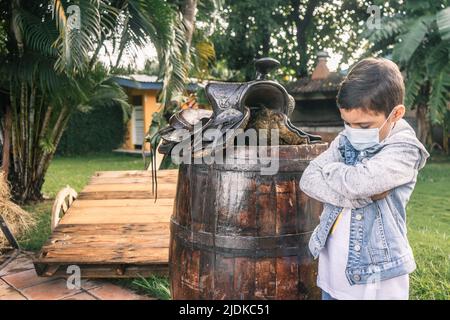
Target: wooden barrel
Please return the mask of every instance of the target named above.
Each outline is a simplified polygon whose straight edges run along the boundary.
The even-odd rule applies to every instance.
[[[169,270],[172,299],[320,299],[320,291],[316,286],[317,264],[308,251],[308,241],[313,229],[318,223],[322,207],[321,203],[310,198],[300,190],[299,183],[302,173],[310,161],[326,149],[328,145],[325,143],[295,146],[279,146],[279,171],[272,175],[262,174],[261,168],[265,165],[255,160],[258,156],[256,148],[238,147],[232,158],[241,160],[236,164],[196,164],[180,166],[176,197],[171,222],[171,235],[169,255]],[[243,164],[242,159],[251,161]]]

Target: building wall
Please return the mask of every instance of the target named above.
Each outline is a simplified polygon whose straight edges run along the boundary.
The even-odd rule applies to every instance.
[[[148,90],[128,89],[127,93],[129,97],[129,101],[132,102],[134,96],[142,95],[142,99],[144,118],[144,127],[145,133],[148,129],[151,123],[153,113],[159,111],[160,105],[157,101],[158,90]],[[134,129],[132,121],[130,120],[127,125],[127,130],[122,148],[126,150],[136,150],[132,140],[132,130]],[[150,148],[149,143],[145,143],[144,148],[148,152]]]
[[[405,114],[404,119],[410,124],[417,134],[417,125],[416,110],[407,110]]]
[[[338,133],[344,129],[342,120],[334,97],[326,99],[297,100],[295,108],[290,118],[292,123],[299,128],[309,133],[321,136],[323,141],[329,143],[336,137]]]
[[[330,143],[336,137],[338,133],[344,129],[343,122],[340,116],[339,110],[334,99],[325,99],[323,100],[312,100],[296,101],[296,107],[291,117],[293,124],[305,131],[312,134],[320,135],[323,141]],[[405,115],[404,118],[412,127],[417,133],[417,123],[415,110],[408,110]]]
[[[298,126],[338,126],[342,125],[342,121],[338,107],[334,98],[332,99],[324,99],[304,100],[296,101],[295,109],[291,115],[290,118],[293,123]]]
[[[122,149],[129,150],[134,150],[134,146],[132,142],[131,132],[133,128],[132,123],[133,122],[129,121],[127,123],[127,129],[125,133],[124,142],[122,146]]]
[[[331,143],[338,134],[338,133],[344,129],[344,127],[342,126],[296,126],[298,127],[304,131],[308,133],[318,135],[322,137],[322,141],[326,142]]]

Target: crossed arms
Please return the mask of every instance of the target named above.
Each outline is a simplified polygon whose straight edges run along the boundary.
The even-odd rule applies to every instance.
[[[405,143],[394,143],[386,146],[374,156],[363,163],[359,163],[353,166],[345,164],[338,149],[340,134],[331,143],[329,148],[311,162],[304,172],[300,181],[300,188],[309,196],[322,202],[341,207],[360,208],[386,196],[389,190],[412,181],[417,173],[416,167],[420,156],[418,148]]]

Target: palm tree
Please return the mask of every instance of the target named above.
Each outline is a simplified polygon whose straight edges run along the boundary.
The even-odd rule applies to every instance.
[[[418,121],[419,138],[424,144],[431,145],[431,124],[442,124],[446,116],[450,89],[450,8],[447,0],[429,2],[406,1],[404,7],[404,13],[384,18],[381,22],[382,29],[368,31],[368,39],[372,43],[371,52],[386,54],[392,54],[393,60],[397,62],[406,74],[406,106],[415,108]]]
[[[155,46],[160,62],[160,73],[164,75],[163,104],[172,91],[183,87],[186,76],[183,60],[188,54],[184,40],[185,30],[181,16],[163,0],[36,0],[32,1],[13,0],[0,2],[0,20],[4,24],[6,35],[5,50],[0,50],[2,64],[0,68],[0,112],[3,116],[2,129],[4,135],[2,168],[7,172],[15,201],[41,200],[41,190],[46,172],[72,112],[85,106],[100,103],[118,103],[127,109],[126,97],[122,89],[109,78],[108,72],[99,62],[98,56],[102,49],[110,46],[117,55],[117,66],[124,51],[136,52],[151,42]]]

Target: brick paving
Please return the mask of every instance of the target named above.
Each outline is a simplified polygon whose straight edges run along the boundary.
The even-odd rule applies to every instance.
[[[66,279],[59,277],[39,277],[36,273],[30,255],[22,253],[0,271],[0,300],[152,300],[156,298],[140,295],[130,290],[111,283],[104,280],[90,280],[82,279],[80,288],[69,289],[66,284]]]

